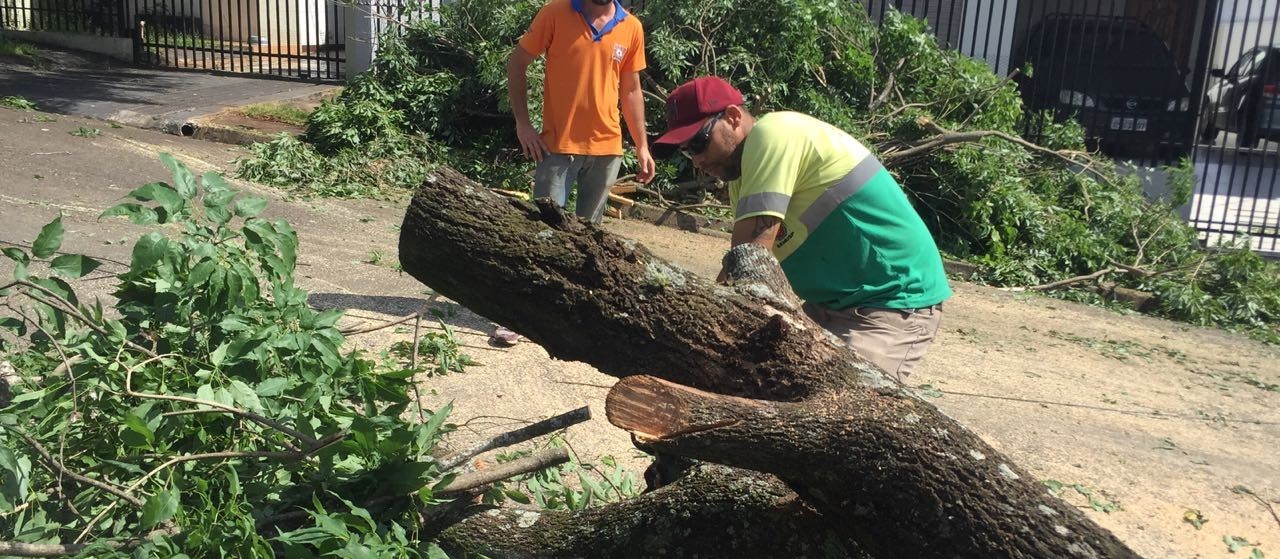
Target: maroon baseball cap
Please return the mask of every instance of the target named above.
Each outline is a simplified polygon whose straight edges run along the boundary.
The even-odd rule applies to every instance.
[[[712,116],[730,106],[744,104],[744,99],[741,93],[724,79],[714,76],[707,76],[694,79],[683,84],[671,91],[666,100],[666,109],[667,130],[654,142],[653,149],[655,157],[666,158],[673,154],[677,148],[693,137],[699,130],[707,117]]]

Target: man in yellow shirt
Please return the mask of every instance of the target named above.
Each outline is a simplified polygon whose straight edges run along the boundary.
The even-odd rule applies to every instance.
[[[900,381],[917,365],[936,335],[944,300],[952,295],[934,239],[897,182],[868,149],[844,131],[805,114],[782,111],[755,117],[743,107],[743,95],[720,77],[702,77],[674,89],[667,100],[668,131],[655,142],[654,151],[662,158],[679,148],[702,171],[727,181],[735,218],[732,246],[754,243],[772,250],[808,315],[864,357]]]
[[[549,197],[564,207],[574,183],[578,184],[577,216],[599,223],[608,197],[608,191],[617,178],[623,152],[618,103],[637,151],[639,181],[647,182],[655,171],[647,140],[639,72],[646,67],[643,30],[640,20],[628,13],[617,0],[553,0],[541,8],[531,26],[512,53],[508,63],[509,95],[516,123],[516,129],[524,154],[539,162],[535,174],[535,197]],[[546,56],[541,133],[533,126],[528,113],[527,67],[539,56]]]

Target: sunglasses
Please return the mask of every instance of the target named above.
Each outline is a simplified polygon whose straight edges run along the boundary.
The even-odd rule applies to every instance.
[[[680,148],[681,153],[691,159],[695,156],[699,155],[706,150],[710,142],[711,133],[719,119],[724,115],[723,110],[710,117],[694,136]]]

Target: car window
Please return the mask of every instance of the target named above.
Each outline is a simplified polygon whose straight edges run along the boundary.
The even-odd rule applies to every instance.
[[[1250,51],[1246,51],[1237,62],[1230,71],[1229,75],[1240,77],[1247,76],[1252,72],[1257,62],[1266,55],[1261,49],[1251,49]]]

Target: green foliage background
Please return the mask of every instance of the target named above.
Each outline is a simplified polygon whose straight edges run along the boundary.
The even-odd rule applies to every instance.
[[[1156,272],[1112,275],[1120,284],[1157,293],[1162,315],[1195,323],[1246,329],[1265,341],[1280,342],[1280,270],[1237,245],[1201,251],[1195,234],[1173,211],[1189,199],[1193,184],[1189,162],[1172,170],[1174,193],[1166,200],[1146,201],[1138,178],[1102,160],[1088,168],[994,137],[889,164],[947,255],[982,265],[982,273],[971,279],[1003,286],[1033,286],[1121,265]],[[993,74],[984,63],[939,47],[924,22],[891,11],[879,26],[870,22],[861,7],[843,0],[647,0],[637,13],[646,26],[648,65],[646,84],[649,130],[660,130],[664,92],[693,76],[713,74],[728,78],[743,90],[754,113],[797,109],[841,126],[884,156],[933,134],[924,121],[957,131],[991,130],[1016,135],[1030,123],[1041,132],[1040,145],[1057,150],[1085,151],[1080,126],[1025,113],[1015,84]],[[286,139],[258,147],[258,156],[242,166],[243,176],[323,194],[366,195],[413,189],[432,163],[447,163],[494,187],[527,190],[532,166],[520,157],[506,98],[505,59],[542,1],[462,0],[447,5],[440,23],[423,22],[385,40],[376,67],[310,118],[306,144]],[[663,190],[690,174],[686,161],[661,164],[656,189]],[[398,176],[363,182],[348,179],[371,168],[398,169]],[[531,79],[532,113],[538,114],[540,85]],[[1064,292],[1066,297],[1100,300],[1088,289]]]

